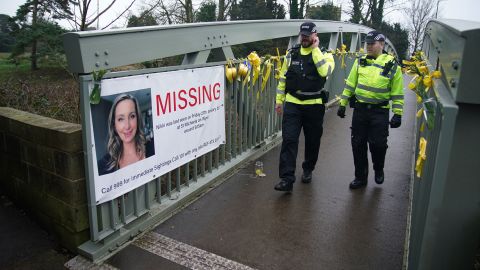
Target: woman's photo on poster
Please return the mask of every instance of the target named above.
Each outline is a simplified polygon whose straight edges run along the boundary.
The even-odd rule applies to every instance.
[[[125,167],[154,155],[154,142],[152,126],[150,89],[146,89],[136,91],[103,97],[99,105],[92,105],[92,120],[94,127],[94,134],[96,145],[97,163],[99,175],[109,174]]]

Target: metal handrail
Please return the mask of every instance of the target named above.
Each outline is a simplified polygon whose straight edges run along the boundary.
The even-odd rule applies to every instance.
[[[230,47],[234,45],[285,37],[297,38],[299,25],[306,20],[257,20],[255,21],[238,21],[198,23],[175,25],[138,27],[122,29],[76,32],[72,32],[64,34],[64,45],[67,57],[69,70],[76,73],[88,73],[100,69],[109,69],[120,66],[177,55],[205,52],[217,48],[222,48],[231,57],[233,56]],[[344,33],[365,34],[373,29],[365,26],[346,22],[333,21],[313,20],[316,24],[318,33]],[[387,40],[386,47],[396,53],[391,42]],[[329,47],[335,49],[337,46]]]
[[[257,157],[280,143],[281,119],[274,111],[275,94],[278,81],[272,72],[263,91],[261,89],[262,77],[254,84],[243,85],[235,80],[233,84],[228,84],[225,95],[226,131],[226,144],[128,193],[106,203],[95,205],[93,183],[88,182],[93,178],[93,165],[87,157],[92,155],[92,138],[87,136],[92,124],[90,117],[82,117],[84,132],[83,138],[87,181],[87,191],[91,240],[79,246],[79,252],[90,259],[98,261],[108,257],[139,234],[167,218],[184,205],[209,189],[211,185],[220,181],[242,164]],[[297,42],[299,25],[305,20],[263,20],[259,21],[239,21],[160,26],[68,33],[64,35],[64,44],[70,71],[79,73],[82,115],[88,115],[90,109],[89,94],[93,80],[91,72],[102,69],[110,69],[129,64],[178,55],[184,55],[183,64],[179,66],[108,73],[104,78],[112,78],[167,71],[216,65],[225,65],[225,61],[214,63],[205,63],[212,49],[221,48],[224,60],[235,58],[231,49],[233,45],[284,37],[290,38],[290,45]],[[349,52],[356,52],[362,45],[361,36],[373,29],[363,26],[345,22],[325,21],[315,21],[318,33],[330,33],[329,49],[340,48],[343,42],[343,34],[348,33],[352,35]],[[340,56],[336,58],[336,68],[324,87],[330,91],[331,96],[340,94],[343,89],[346,73],[354,62],[351,54],[344,59],[347,67],[342,69]],[[393,45],[387,40],[387,50],[396,54]]]

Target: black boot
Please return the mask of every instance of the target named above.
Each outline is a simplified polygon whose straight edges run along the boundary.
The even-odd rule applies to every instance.
[[[375,171],[375,182],[378,184],[382,184],[384,181],[384,174],[383,170],[379,170],[381,171]]]
[[[351,189],[357,189],[365,187],[367,184],[368,183],[367,180],[363,180],[355,178],[350,184],[349,187]]]
[[[304,183],[310,183],[312,180],[312,171],[304,171],[302,175],[301,181]]]
[[[293,188],[293,184],[294,183],[290,182],[283,180],[282,180],[276,185],[275,185],[274,189],[278,191],[280,191],[291,192]]]

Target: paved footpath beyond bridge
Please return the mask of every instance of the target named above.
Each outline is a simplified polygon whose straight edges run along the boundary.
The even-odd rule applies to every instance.
[[[292,195],[274,191],[273,187],[278,180],[278,162],[280,146],[260,158],[267,176],[263,178],[253,178],[253,163],[247,166],[220,185],[106,261],[103,266],[125,269],[346,269],[401,269],[403,263],[414,136],[415,95],[409,90],[405,94],[405,111],[401,128],[391,129],[385,169],[386,179],[384,185],[376,185],[371,173],[368,186],[362,190],[349,191],[348,184],[353,178],[353,161],[350,142],[351,109],[347,110],[347,118],[341,120],[336,115],[336,106],[326,113],[324,131],[318,164],[314,172],[312,183],[306,184],[296,181]],[[73,268],[82,264],[78,259],[67,264]],[[297,164],[297,179],[301,174],[301,157]],[[304,153],[303,138],[300,143],[299,158]]]

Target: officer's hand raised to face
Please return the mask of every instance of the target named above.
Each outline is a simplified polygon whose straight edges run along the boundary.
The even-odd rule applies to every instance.
[[[345,116],[346,107],[344,106],[339,106],[337,113],[337,114],[340,118],[344,118]]]
[[[275,110],[279,115],[282,114],[283,108],[283,104],[276,104],[275,106]]]
[[[395,114],[394,114],[391,119],[390,122],[390,127],[393,128],[397,128],[401,126],[401,115]]]
[[[314,35],[313,40],[313,42],[311,46],[313,48],[317,48],[319,45],[319,39],[317,35]]]

